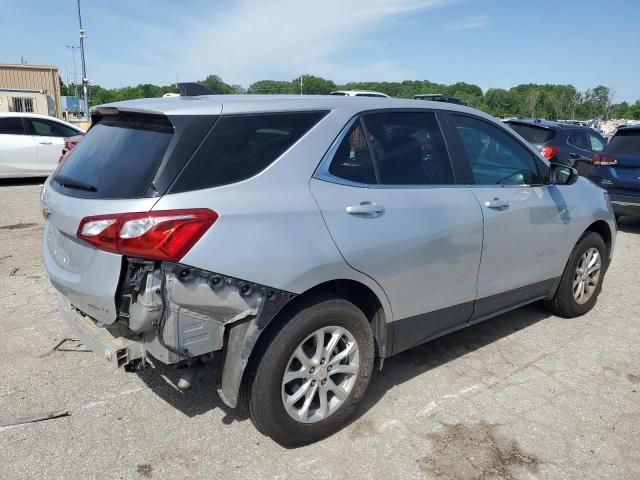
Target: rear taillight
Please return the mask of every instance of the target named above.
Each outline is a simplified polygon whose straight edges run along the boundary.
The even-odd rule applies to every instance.
[[[543,156],[548,160],[551,160],[554,156],[558,154],[560,150],[557,147],[553,146],[543,146],[540,151]]]
[[[138,257],[146,259],[179,262],[218,218],[218,213],[208,209],[187,209],[103,215],[86,217],[80,222],[76,236],[101,250],[128,256]]]
[[[616,165],[617,164],[617,160],[613,158],[597,153],[593,156],[592,163],[593,165],[606,166]]]

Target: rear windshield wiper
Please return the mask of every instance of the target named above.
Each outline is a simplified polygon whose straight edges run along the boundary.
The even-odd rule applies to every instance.
[[[83,190],[91,192],[96,192],[97,188],[89,183],[79,180],[70,178],[62,175],[56,175],[52,180],[65,187],[75,189]]]

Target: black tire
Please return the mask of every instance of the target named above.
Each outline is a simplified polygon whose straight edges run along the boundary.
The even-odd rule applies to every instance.
[[[354,409],[362,397],[369,383],[374,363],[374,341],[371,327],[361,310],[351,303],[327,293],[319,293],[301,301],[284,314],[275,328],[267,333],[245,379],[245,391],[250,417],[257,429],[285,447],[296,447],[315,442],[332,434],[345,426]],[[282,378],[291,356],[296,348],[311,334],[324,326],[338,326],[347,329],[355,338],[359,353],[359,367],[355,382],[349,395],[341,406],[332,414],[326,418],[315,423],[302,423],[295,420],[285,410],[282,399]]]
[[[608,251],[604,242],[601,236],[594,232],[587,232],[581,238],[576,245],[568,261],[553,299],[545,302],[546,307],[553,313],[560,316],[571,318],[583,315],[592,309],[597,302],[597,298],[601,291],[604,278],[608,265]],[[576,270],[579,262],[584,253],[591,248],[596,248],[600,254],[601,262],[601,269],[596,288],[594,292],[586,302],[581,304],[577,302],[574,296],[572,287]]]

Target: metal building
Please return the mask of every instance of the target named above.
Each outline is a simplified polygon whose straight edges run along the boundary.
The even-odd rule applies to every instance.
[[[61,106],[59,77],[57,67],[51,66],[0,64],[0,112],[15,111],[29,112],[60,117],[62,112]]]

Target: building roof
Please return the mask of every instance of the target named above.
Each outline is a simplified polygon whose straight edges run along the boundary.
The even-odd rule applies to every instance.
[[[0,68],[23,69],[28,70],[26,69],[45,70],[58,70],[58,66],[42,65],[19,64],[0,64]]]

